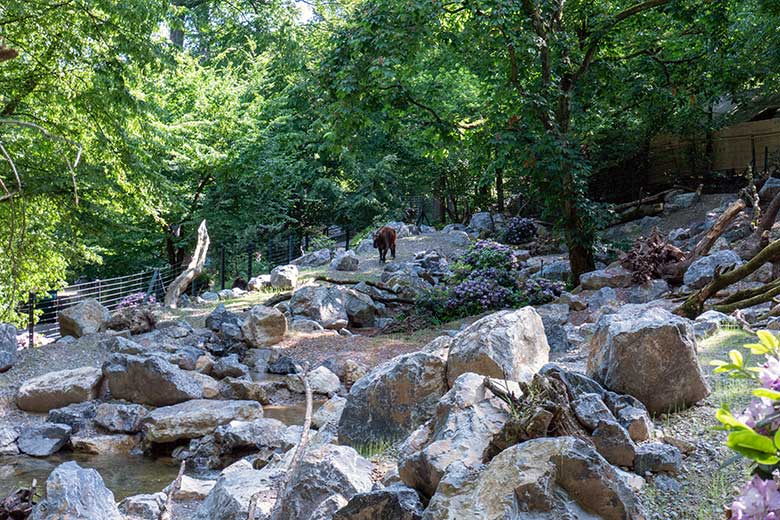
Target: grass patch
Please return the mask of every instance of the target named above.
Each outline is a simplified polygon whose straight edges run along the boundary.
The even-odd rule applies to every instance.
[[[381,456],[385,454],[393,448],[395,443],[388,440],[377,441],[354,446],[354,449],[362,456],[367,459],[369,459]]]

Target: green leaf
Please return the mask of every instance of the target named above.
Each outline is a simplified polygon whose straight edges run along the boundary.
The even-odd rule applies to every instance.
[[[780,392],[764,388],[759,388],[753,390],[752,394],[757,397],[764,397],[773,400],[780,400]]]
[[[742,430],[743,429],[750,429],[747,425],[735,418],[727,408],[721,407],[716,413],[716,419],[724,425],[732,429]]]
[[[738,368],[742,368],[744,365],[744,359],[742,355],[739,351],[735,350],[731,350],[729,353],[729,357],[733,365]]]
[[[743,348],[749,349],[753,354],[758,355],[762,355],[770,352],[770,348],[765,345],[761,343],[751,343],[749,344],[745,344]]]
[[[732,432],[728,437],[726,444],[731,449],[738,449],[751,450],[759,453],[766,454],[776,455],[777,451],[773,440],[748,428]]]
[[[780,342],[775,335],[770,332],[766,330],[760,330],[756,333],[760,340],[761,344],[767,346],[770,350],[775,350],[780,346]]]

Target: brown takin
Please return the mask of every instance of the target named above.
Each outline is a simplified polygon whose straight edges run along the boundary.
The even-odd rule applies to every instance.
[[[396,245],[397,233],[392,227],[384,226],[374,234],[373,247],[379,250],[380,258],[380,262],[386,262],[387,250],[391,252],[392,259],[396,259]]]

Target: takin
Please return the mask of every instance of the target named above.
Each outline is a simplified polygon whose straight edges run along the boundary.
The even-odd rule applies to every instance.
[[[373,247],[379,250],[380,258],[380,262],[386,262],[387,250],[391,252],[392,259],[396,259],[396,245],[397,233],[392,227],[384,226],[374,234]]]

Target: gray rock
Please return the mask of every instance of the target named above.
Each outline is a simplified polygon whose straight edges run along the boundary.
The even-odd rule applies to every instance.
[[[664,280],[652,280],[648,282],[637,286],[630,287],[628,298],[629,303],[640,304],[650,302],[659,298],[663,295],[669,292],[670,288],[668,283]]]
[[[663,474],[659,474],[653,479],[653,483],[656,488],[660,491],[667,493],[677,493],[681,491],[682,487],[679,481],[667,475]]]
[[[128,497],[121,501],[118,505],[120,512],[127,516],[129,520],[158,520],[164,506],[166,499],[165,493],[160,492],[152,494],[141,494]]]
[[[402,485],[395,485],[386,488],[356,495],[351,498],[349,502],[332,516],[332,520],[421,520],[423,512],[423,507],[415,490]]]
[[[345,309],[351,326],[359,328],[366,327],[373,327],[375,324],[375,319],[377,312],[377,307],[371,297],[361,292],[351,289],[347,289],[344,293]]]
[[[590,432],[596,429],[601,421],[611,422],[615,422],[616,420],[613,414],[602,400],[599,394],[591,393],[587,393],[581,395],[571,402],[572,409],[579,422]]]
[[[281,265],[283,266],[278,266],[273,269],[270,274],[270,282],[272,287],[276,289],[291,289],[296,287],[299,273],[296,265]]]
[[[73,404],[60,408],[50,410],[47,417],[47,422],[65,424],[71,427],[74,434],[83,428],[89,427],[94,421],[96,414],[97,406],[96,402],[84,402]]]
[[[295,318],[291,324],[291,328],[293,331],[305,333],[312,333],[321,332],[325,330],[319,323],[313,320],[304,318]]]
[[[495,230],[493,219],[489,212],[480,212],[472,215],[468,227],[476,231],[480,236],[485,237],[491,235]]]
[[[303,267],[315,267],[324,265],[329,263],[331,260],[332,253],[330,249],[324,248],[304,255],[292,261],[292,264]]]
[[[124,520],[116,504],[113,493],[107,488],[98,472],[93,469],[82,468],[75,462],[71,461],[60,465],[50,474],[46,482],[46,498],[33,508],[32,520],[64,520],[68,519],[89,520]]]
[[[19,451],[16,441],[19,435],[19,431],[16,427],[8,426],[0,427],[0,457],[17,455]]]
[[[349,250],[347,251],[337,251],[334,258],[331,262],[330,266],[330,270],[341,271],[356,271],[358,268],[359,260],[354,251]]]
[[[501,452],[478,474],[454,463],[439,486],[423,516],[423,520],[447,520],[479,518],[485,520],[504,520],[510,518],[581,519],[638,520],[645,517],[634,495],[614,468],[584,441],[571,437],[555,437],[534,439],[511,447]]]
[[[697,192],[691,192],[689,193],[683,193],[673,194],[667,197],[664,206],[664,210],[671,212],[677,211],[691,207],[699,200],[700,196]]]
[[[697,338],[702,338],[710,335],[725,326],[737,326],[738,322],[735,318],[714,310],[708,310],[697,317],[693,325],[694,331]]]
[[[595,394],[603,399],[606,397],[606,390],[596,381],[580,373],[566,370],[558,365],[550,363],[540,369],[538,373],[560,380],[567,388],[568,394],[572,400],[576,400],[588,394]]]
[[[90,298],[79,303],[62,311],[58,312],[58,320],[60,328],[60,333],[62,336],[69,335],[78,338],[88,334],[100,332],[105,329],[107,323],[110,319],[111,315],[107,308],[102,305],[95,299]]]
[[[218,427],[214,433],[214,438],[222,453],[226,453],[249,448],[253,449],[283,453],[295,445],[299,439],[283,422],[270,418],[261,418],[250,421],[241,421],[235,420]]]
[[[205,436],[215,431],[217,427],[234,420],[250,420],[261,418],[263,414],[262,406],[257,401],[230,401],[192,400],[186,402],[154,409],[143,421],[142,429],[145,438],[148,442],[159,443],[171,442],[181,439],[191,439]]]
[[[592,435],[592,439],[597,451],[610,463],[619,466],[632,467],[636,454],[636,446],[625,429],[614,420],[601,420]]]
[[[311,319],[320,323],[324,328],[337,330],[348,326],[348,320],[343,293],[338,287],[326,286],[306,286],[296,290],[290,301],[290,307],[292,315]]]
[[[298,471],[291,482],[290,491],[282,505],[280,518],[299,519],[308,518],[319,504],[334,494],[339,494],[349,500],[356,494],[369,492],[374,485],[371,476],[372,464],[361,456],[352,448],[346,446],[326,445],[308,451],[304,456]]]
[[[261,305],[256,305],[245,314],[241,329],[244,339],[249,345],[255,348],[260,348],[269,346],[281,342],[287,331],[287,320],[283,314],[277,309]]]
[[[207,302],[214,302],[219,301],[220,297],[217,293],[209,291],[205,291],[205,292],[200,293],[199,297],[203,300]]]
[[[282,355],[268,365],[267,370],[269,373],[283,375],[294,374],[301,371],[301,367],[297,364],[293,358],[285,355]]]
[[[16,327],[10,324],[0,324],[0,373],[8,370],[16,363],[17,357],[17,331]]]
[[[418,352],[399,356],[381,365],[352,385],[348,395],[346,405],[340,419],[338,429],[340,442],[352,445],[363,445],[397,440],[405,437],[415,429],[430,418],[436,408],[439,398],[447,391],[446,368],[444,360],[432,354]]]
[[[69,440],[72,430],[70,426],[62,424],[50,423],[42,423],[26,427],[20,432],[17,441],[18,448],[23,453],[31,456],[40,457],[47,457],[59,451]]]
[[[571,269],[568,260],[555,260],[542,264],[540,269],[533,275],[536,278],[542,278],[550,280],[565,281],[568,279],[571,274]]]
[[[256,382],[249,379],[240,379],[228,377],[218,383],[218,393],[221,399],[236,400],[249,400],[256,401],[262,404],[269,404],[268,388],[264,382]]]
[[[771,201],[780,191],[780,178],[773,177],[769,177],[764,184],[759,192],[760,201],[764,203]]]
[[[710,392],[698,362],[695,337],[689,321],[660,308],[626,305],[616,314],[602,316],[598,321],[597,330],[591,341],[591,349],[587,365],[588,375],[609,389],[619,393],[632,395],[641,401],[651,413],[658,414],[692,405],[706,397]]]
[[[247,284],[247,289],[250,291],[263,291],[271,287],[271,278],[270,274],[264,274],[254,277],[252,277]]]
[[[468,372],[472,372],[497,378],[505,378],[516,381],[527,380],[547,362],[549,357],[549,348],[542,320],[531,306],[512,311],[502,311],[485,316],[456,335],[453,339],[447,363],[447,379],[452,384],[459,375]]]
[[[319,409],[312,415],[312,427],[319,429],[329,424],[338,425],[340,419],[347,401],[346,398],[335,395],[319,407]]]
[[[699,289],[703,287],[713,279],[717,268],[724,268],[731,265],[739,266],[744,263],[736,252],[729,250],[722,250],[700,258],[692,263],[685,272],[683,280],[685,285],[693,289]]]
[[[619,288],[628,287],[633,284],[633,273],[630,271],[618,265],[595,271],[584,273],[580,278],[580,284],[583,289],[592,290],[597,290],[606,287]]]
[[[250,372],[248,367],[240,362],[237,354],[230,354],[230,355],[217,359],[214,363],[211,373],[212,376],[217,379],[221,379],[225,377],[236,377],[234,378],[248,377]]]
[[[641,445],[637,448],[634,469],[637,474],[642,475],[649,473],[669,473],[674,474],[678,473],[682,465],[682,458],[680,450],[675,447],[668,444],[660,443],[647,443]]]
[[[451,464],[457,463],[469,468],[476,469],[489,460],[495,449],[493,441],[511,418],[507,404],[487,391],[483,386],[484,376],[466,372],[456,379],[452,387],[440,400],[433,419],[414,432],[401,447],[398,465],[399,474],[404,483],[416,489],[426,497],[432,496]],[[520,394],[519,386],[515,383],[502,381],[497,386],[507,385],[516,395]]]
[[[44,412],[71,404],[96,399],[102,377],[100,369],[92,367],[82,367],[76,369],[51,372],[25,381],[20,387],[16,395],[16,406],[23,410],[35,412]]]
[[[82,432],[71,437],[70,442],[73,451],[97,455],[126,455],[132,452],[136,447],[139,440],[139,436],[126,434],[113,434],[107,435]]]
[[[202,387],[194,377],[176,366],[158,357],[144,357],[121,355],[114,355],[103,366],[103,373],[112,396],[117,399],[122,399],[135,403],[156,406],[163,406],[178,403],[192,399],[199,399],[202,395]]]
[[[254,470],[249,462],[243,460],[223,470],[216,484],[196,512],[193,520],[246,520],[248,516],[249,504],[254,495],[257,499],[257,507],[258,519],[267,520],[276,500],[278,486],[285,477],[286,472],[284,467],[271,465],[267,466],[260,470]]]
[[[144,406],[136,404],[110,403],[101,403],[96,409],[94,417],[95,423],[107,430],[111,432],[120,433],[138,433],[141,429],[142,420],[148,415],[148,411]]]
[[[640,442],[649,439],[653,429],[653,423],[644,407],[627,406],[620,409],[617,413],[618,422],[628,431],[629,435],[633,441]]]

